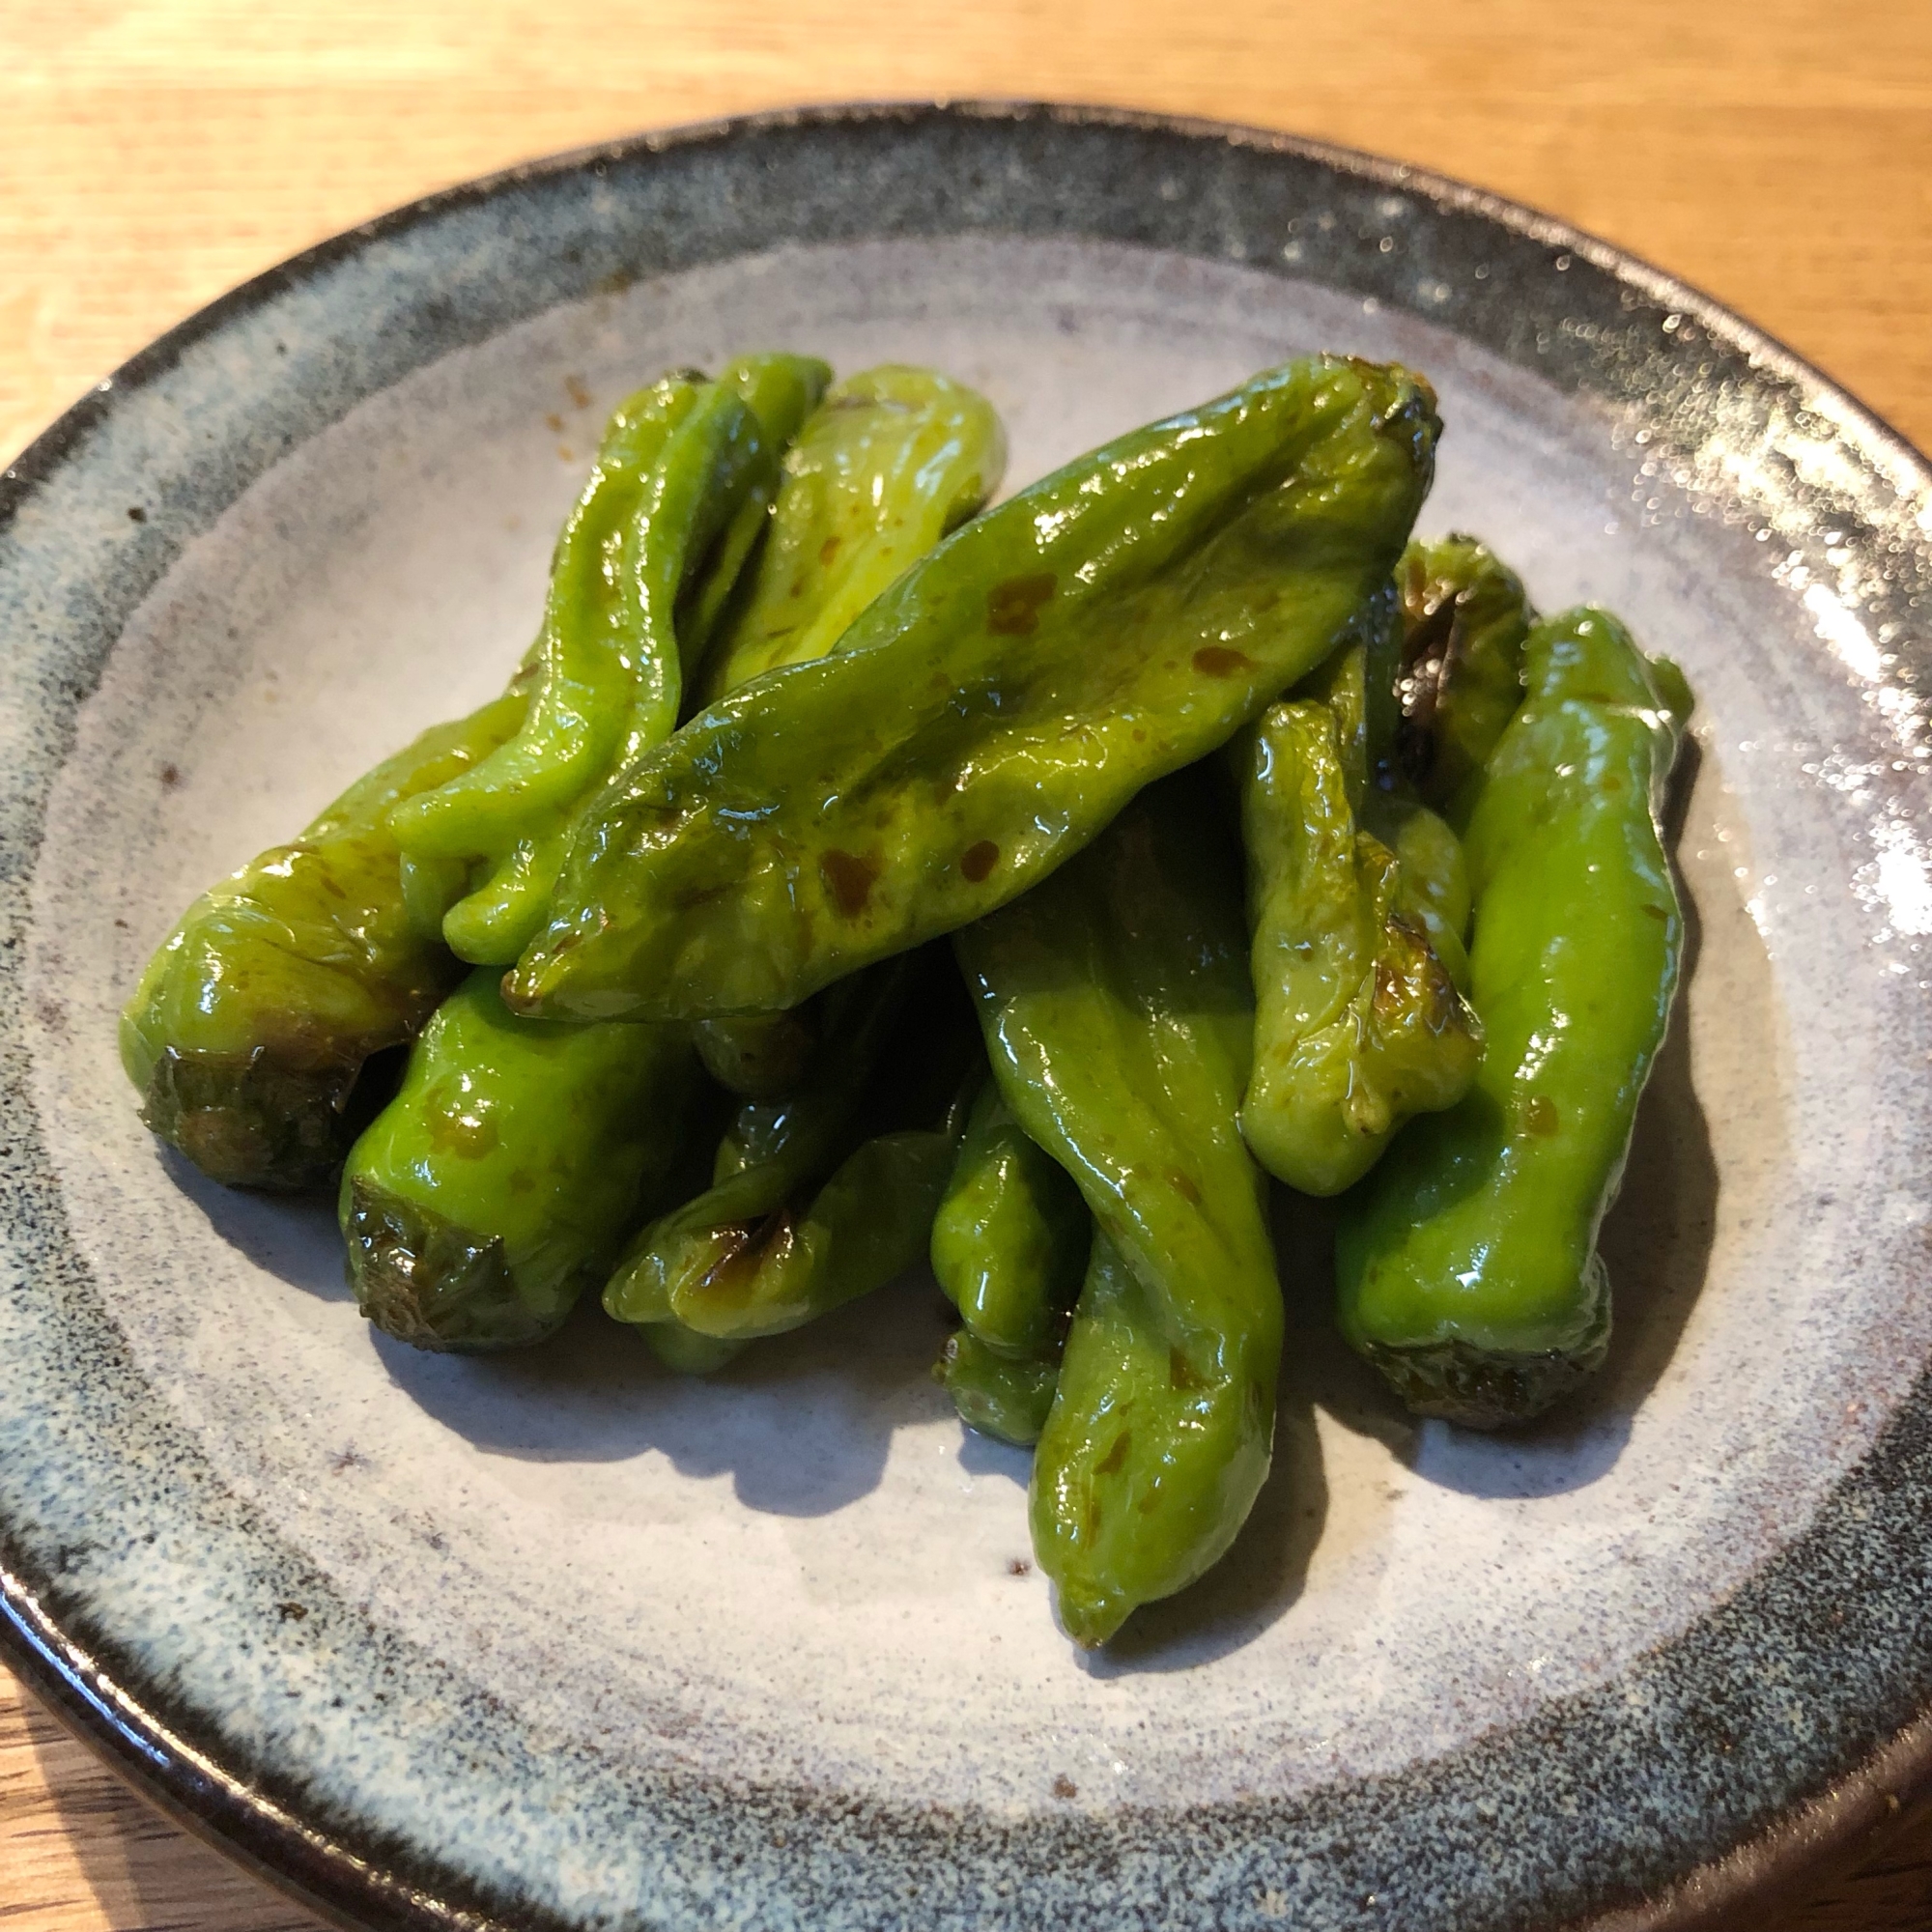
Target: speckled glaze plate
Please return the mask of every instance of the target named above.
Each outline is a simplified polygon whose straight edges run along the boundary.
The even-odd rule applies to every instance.
[[[9,1647],[34,1682],[151,1795],[347,1921],[382,1927],[1427,1928],[1681,1925],[1734,1912],[1880,1813],[1928,1761],[1932,1008],[1925,999],[1932,482],[1923,460],[1822,378],[1710,302],[1580,235],[1450,184],[1279,137],[1077,110],[918,107],[784,115],[626,143],[445,194],[327,245],[234,294],[148,351],[28,450],[0,485],[0,1555]],[[1602,599],[1687,667],[1702,698],[1678,842],[1694,962],[1605,1243],[1620,1299],[1610,1364],[1588,1397],[1534,1434],[1485,1439],[1406,1420],[1332,1339],[1317,1233],[1283,1229],[1291,1330],[1274,1478],[1231,1559],[1094,1661],[1072,1652],[1027,1560],[1023,1458],[964,1435],[925,1373],[942,1332],[931,1284],[909,1283],[696,1384],[675,1382],[590,1309],[550,1348],[496,1362],[419,1357],[371,1335],[347,1295],[328,1209],[223,1194],[151,1144],[114,1062],[114,1013],[148,952],[193,892],[301,820],[382,751],[494,690],[534,625],[549,547],[611,402],[660,368],[774,345],[941,364],[994,398],[1022,482],[1104,437],[1313,347],[1402,358],[1436,383],[1448,430],[1424,529],[1475,528],[1519,565],[1543,608]]]

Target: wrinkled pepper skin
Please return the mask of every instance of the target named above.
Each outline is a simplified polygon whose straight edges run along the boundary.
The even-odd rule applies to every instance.
[[[1045,1428],[1057,1388],[1064,1342],[1045,1352],[1018,1357],[1002,1354],[981,1341],[971,1329],[961,1327],[948,1342],[935,1375],[949,1394],[961,1420],[976,1431],[1023,1448],[1035,1445]]]
[[[1402,720],[1396,742],[1396,764],[1422,800],[1446,815],[1459,830],[1465,825],[1485,762],[1521,700],[1523,647],[1535,616],[1519,578],[1477,539],[1461,534],[1435,541],[1410,543],[1396,573],[1403,608],[1402,661],[1397,689]]]
[[[1185,774],[1142,794],[1086,852],[1009,906],[954,935],[955,950],[977,997],[988,1053],[1004,1097],[1022,1127],[1074,1178],[1097,1226],[1090,1264],[1034,1465],[1030,1508],[1036,1557],[1056,1585],[1063,1626],[1083,1646],[1104,1642],[1137,1605],[1174,1593],[1201,1576],[1231,1545],[1268,1471],[1283,1313],[1259,1171],[1244,1147],[1235,1118],[1249,1068],[1254,1017],[1234,838],[1199,774]]]
[[[786,453],[769,535],[743,605],[707,669],[704,685],[714,698],[771,668],[812,660],[835,648],[854,617],[913,561],[977,510],[998,485],[1004,470],[1005,435],[996,413],[978,393],[932,371],[889,364],[834,384]],[[814,1041],[810,1005],[787,1012],[697,1022],[696,1040],[709,1073],[728,1090],[755,1098],[774,1098],[799,1084]]]
[[[967,524],[868,607],[831,657],[768,674],[727,696],[613,782],[578,829],[549,925],[505,983],[513,1007],[564,1017],[696,1017],[786,1009],[856,967],[962,925],[1007,902],[1087,844],[1146,783],[1210,752],[1333,650],[1394,566],[1431,476],[1438,423],[1428,388],[1402,370],[1321,356],[1264,373],[1225,397],[1119,439]]]
[[[1036,1441],[1050,1405],[1067,1322],[1083,1278],[1093,1236],[1091,1215],[1068,1175],[1019,1127],[994,1081],[988,1081],[977,1098],[932,1227],[929,1257],[936,1280],[962,1316],[963,1327],[950,1341],[936,1374],[969,1425],[1021,1445]]]
[[[412,1039],[463,972],[432,924],[421,928],[406,904],[388,815],[398,802],[443,783],[486,758],[517,730],[527,700],[514,690],[462,721],[435,727],[359,780],[287,845],[270,849],[195,902],[151,961],[121,1020],[121,1054],[151,1129],[216,1181],[281,1192],[331,1185],[359,1124],[357,1080],[368,1058]]]
[[[854,987],[845,1016],[830,1016],[815,1079],[783,1104],[745,1107],[719,1151],[713,1188],[640,1232],[605,1288],[606,1312],[640,1327],[668,1367],[704,1372],[751,1340],[789,1330],[884,1285],[922,1258],[965,1120],[964,1081],[983,1065],[976,1035],[948,962],[928,956],[882,964]],[[705,1337],[718,1347],[706,1350],[690,1338]]]
[[[852,623],[902,572],[976,513],[1000,486],[1006,460],[1004,429],[991,406],[973,389],[924,368],[886,364],[835,384],[788,451],[770,533],[745,608],[703,678],[707,703],[769,669],[820,658],[836,648]]]
[[[1350,801],[1347,766],[1335,714],[1326,703],[1299,698],[1269,709],[1250,738],[1242,808],[1257,1008],[1254,1064],[1239,1121],[1247,1145],[1268,1172],[1306,1194],[1335,1195],[1367,1174],[1406,1118],[1453,1106],[1467,1092],[1482,1054],[1482,1030],[1411,899],[1426,889],[1405,875],[1449,870],[1446,855],[1415,868],[1360,825]],[[1444,947],[1461,962],[1460,935],[1443,923]]]
[[[497,1349],[539,1341],[609,1264],[697,1124],[697,1065],[683,1029],[673,1045],[629,1029],[579,1029],[563,1043],[554,1025],[521,1026],[474,980],[420,1044],[403,1092],[355,1147],[341,1202],[353,1278],[365,1312],[396,1337],[429,1348]],[[473,935],[500,916],[520,919],[518,894],[547,892],[542,814],[558,810],[556,785],[600,778],[599,759],[669,732],[677,705],[682,658],[695,655],[769,517],[777,471],[771,445],[793,433],[830,376],[821,363],[766,355],[732,365],[719,384],[670,377],[629,402],[612,416],[592,476],[556,549],[545,629],[527,665],[535,723],[457,783],[412,801],[390,818],[405,838],[422,818],[489,854],[490,835],[473,830],[507,805],[520,836],[489,886],[450,909],[441,929],[486,959],[495,949]],[[419,897],[463,852],[434,838],[411,851],[405,888]],[[458,1104],[483,1113],[496,1153],[486,1159],[435,1111]],[[489,1056],[469,1078],[460,1056],[469,1050]]]
[[[670,1027],[590,1029],[520,1019],[502,1008],[497,972],[475,971],[440,1007],[412,1047],[401,1091],[355,1146],[343,1174],[339,1208],[352,1283],[364,1316],[397,1339],[427,1349],[478,1351],[528,1345],[555,1329],[585,1287],[600,1283],[622,1240],[670,1179],[685,1149],[700,1076],[685,1029]]]
[[[776,1227],[776,1218],[806,1186],[825,1177],[852,1148],[868,1086],[905,1008],[915,976],[911,959],[890,960],[831,989],[825,997],[820,1036],[807,1074],[794,1091],[772,1101],[743,1103],[718,1148],[710,1187],[638,1233],[605,1289],[604,1306],[616,1320],[639,1323],[672,1320],[682,1287],[703,1281]]]
[[[1525,1420],[1543,1409],[1602,1361],[1610,1328],[1609,1288],[1595,1240],[1624,1166],[1638,1098],[1664,1033],[1677,982],[1684,922],[1659,827],[1664,787],[1688,714],[1688,692],[1674,667],[1649,665],[1614,617],[1585,609],[1538,624],[1525,645],[1526,696],[1491,753],[1470,810],[1466,847],[1475,900],[1471,996],[1488,1031],[1488,1051],[1472,1091],[1456,1109],[1414,1122],[1367,1183],[1340,1205],[1336,1272],[1342,1330],[1416,1411],[1485,1428]]]
[[[1422,803],[1401,766],[1397,752],[1405,734],[1423,728],[1405,718],[1399,696],[1409,630],[1393,582],[1363,612],[1358,638],[1317,669],[1290,695],[1295,698],[1320,700],[1333,713],[1348,800],[1363,830],[1379,838],[1401,861],[1396,903],[1422,927],[1459,986],[1465,983],[1464,941],[1469,910],[1466,875],[1459,837],[1439,814]],[[1232,747],[1237,777],[1246,780],[1252,745],[1237,738]],[[1510,675],[1520,674],[1520,649]]]
[[[444,915],[443,935],[457,955],[477,963],[508,964],[542,923],[564,851],[572,813],[616,768],[668,736],[676,723],[691,639],[681,639],[677,622],[681,598],[694,589],[697,612],[716,621],[731,586],[715,595],[702,579],[714,546],[742,568],[777,492],[779,451],[803,423],[831,372],[804,358],[771,356],[734,363],[716,384],[689,375],[669,376],[629,399],[610,419],[595,466],[555,547],[527,714],[514,739],[452,782],[403,803],[391,817],[395,838],[413,865],[464,866],[469,886]]]

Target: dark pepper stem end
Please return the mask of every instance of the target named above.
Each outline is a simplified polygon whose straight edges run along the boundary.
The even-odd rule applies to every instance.
[[[1574,1350],[1515,1353],[1486,1350],[1459,1339],[1418,1347],[1399,1347],[1365,1341],[1359,1349],[1414,1415],[1447,1420],[1472,1429],[1498,1430],[1526,1424],[1559,1402],[1600,1368],[1606,1354],[1611,1325],[1608,1285],[1598,1267],[1600,1295],[1586,1341]]]
[[[543,1339],[557,1324],[532,1313],[520,1297],[499,1238],[480,1238],[439,1214],[357,1177],[351,1179],[343,1217],[348,1277],[363,1316],[393,1339],[432,1351],[482,1352],[532,1344]]]
[[[212,1179],[223,1184],[288,1194],[330,1186],[367,1110],[350,1106],[361,1062],[298,1069],[283,1065],[260,1047],[244,1059],[183,1051],[168,1046],[156,1060],[140,1111],[146,1126]]]

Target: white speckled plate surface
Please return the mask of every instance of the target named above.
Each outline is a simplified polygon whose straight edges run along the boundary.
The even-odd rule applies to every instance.
[[[338,1914],[380,1927],[1485,1927],[1682,1921],[1729,1905],[1919,1771],[1932,1667],[1924,1498],[1932,1455],[1927,816],[1932,485],[1921,458],[1744,324],[1607,250],[1460,188],[1270,137],[1070,112],[918,109],[773,118],[569,159],[428,203],[277,270],[166,339],[48,434],[0,484],[0,1606],[22,1665],[162,1800]],[[964,1435],[925,1372],[943,1332],[930,1282],[906,1284],[696,1384],[672,1380],[592,1310],[526,1357],[423,1358],[373,1336],[348,1297],[328,1209],[223,1194],[149,1141],[114,1058],[114,1014],[150,949],[199,888],[298,824],[379,753],[494,691],[534,627],[550,544],[612,401],[662,367],[774,346],[937,364],[986,390],[1010,428],[1013,482],[1303,349],[1400,357],[1435,382],[1448,432],[1423,529],[1475,528],[1518,567],[1543,609],[1602,600],[1689,670],[1701,699],[1679,842],[1693,965],[1607,1237],[1619,1329],[1601,1382],[1551,1424],[1510,1439],[1410,1424],[1331,1336],[1319,1230],[1283,1222],[1291,1329],[1274,1477],[1233,1556],[1094,1662],[1070,1650],[1027,1565],[1023,1457]]]

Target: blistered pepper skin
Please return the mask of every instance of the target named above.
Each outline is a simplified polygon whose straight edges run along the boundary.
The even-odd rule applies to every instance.
[[[1093,1236],[1092,1218],[1069,1176],[1019,1127],[994,1081],[988,1081],[976,1100],[932,1226],[929,1257],[935,1279],[960,1314],[963,1326],[949,1342],[935,1373],[969,1426],[1023,1445],[1036,1441],[1049,1407],[1067,1324],[1085,1271]]]
[[[559,1324],[585,1287],[600,1284],[620,1242],[676,1168],[685,1149],[700,1073],[685,1030],[673,1027],[590,1029],[524,1020],[504,1009],[495,971],[475,971],[440,1008],[413,1046],[401,1091],[354,1148],[343,1173],[340,1207],[351,1281],[364,1315],[396,1339],[426,1349],[478,1351],[533,1344]]]
[[[983,1059],[949,962],[929,955],[887,962],[828,995],[844,999],[845,1010],[829,1012],[813,1077],[786,1102],[745,1106],[719,1150],[712,1187],[639,1233],[605,1289],[606,1312],[641,1329],[668,1367],[708,1373],[749,1341],[789,1330],[883,1286],[924,1256],[933,1217],[964,1123],[970,1090],[961,1088]],[[700,1349],[691,1337],[708,1337],[716,1348]]]
[[[1460,934],[1441,919],[1435,935],[1414,900],[1431,895],[1431,882],[1449,866],[1413,867],[1361,825],[1351,805],[1343,743],[1329,704],[1298,698],[1270,708],[1248,738],[1242,802],[1257,1010],[1254,1065],[1239,1117],[1243,1135],[1261,1164],[1288,1184],[1312,1195],[1336,1195],[1367,1174],[1408,1116],[1453,1106],[1467,1092],[1482,1053],[1482,1031],[1442,954],[1461,964]]]
[[[1069,1309],[1077,1295],[1091,1241],[1091,1218],[1069,1176],[1020,1127],[995,1083],[989,1081],[975,1102],[933,1230],[930,1258],[935,1277],[969,1327],[995,1350],[1012,1356],[1031,1355],[1058,1343],[1056,1313]]]
[[[459,956],[479,963],[508,964],[544,920],[576,810],[613,770],[668,737],[676,723],[693,636],[680,636],[677,621],[682,594],[696,587],[715,542],[741,566],[777,490],[779,453],[815,402],[830,371],[803,358],[772,356],[733,364],[716,384],[692,375],[669,376],[629,399],[611,417],[590,476],[556,543],[541,631],[532,654],[530,707],[515,737],[470,772],[396,809],[391,825],[404,853],[415,864],[463,862],[472,880],[444,917],[444,938]],[[728,597],[727,583],[709,604],[699,595],[699,611],[713,616]]]
[[[970,1329],[962,1327],[949,1338],[934,1375],[948,1392],[961,1420],[976,1431],[1019,1447],[1034,1447],[1044,1429],[1057,1389],[1062,1349],[1018,1357],[1003,1354],[989,1347]]]
[[[639,1325],[668,1367],[707,1374],[751,1341],[789,1331],[885,1286],[920,1261],[956,1143],[959,1121],[955,1115],[928,1124],[867,1137],[794,1212],[781,1208],[746,1245],[724,1254],[700,1276],[680,1278],[659,1314]],[[721,1345],[715,1352],[694,1352],[686,1343],[694,1335]]]
[[[655,1185],[697,1128],[697,1064],[686,1030],[566,1029],[513,1020],[501,1008],[498,974],[486,971],[464,987],[419,1043],[402,1092],[354,1147],[340,1202],[353,1279],[365,1313],[393,1335],[425,1348],[496,1349],[536,1342],[561,1320],[586,1284],[601,1283],[622,1240],[652,1207]],[[639,393],[611,416],[593,474],[555,550],[544,633],[526,663],[534,718],[493,758],[391,814],[391,827],[411,839],[405,890],[432,902],[439,876],[467,876],[466,852],[497,866],[491,880],[441,918],[445,936],[479,933],[499,918],[522,919],[519,895],[547,894],[544,825],[609,761],[672,728],[686,656],[695,660],[769,513],[777,473],[772,445],[797,428],[830,373],[805,358],[763,355],[731,365],[718,384],[680,375]],[[465,951],[488,959],[496,945],[464,941]],[[473,1137],[449,1122],[479,1118]]]
[[[1137,1605],[1179,1590],[1208,1568],[1233,1542],[1267,1472],[1282,1332],[1281,1293],[1264,1210],[1264,1179],[1245,1149],[1235,1118],[1249,1068],[1254,1015],[1233,835],[1195,773],[1144,792],[1089,849],[1018,900],[955,934],[954,947],[976,995],[994,1075],[1016,1120],[1078,1183],[1097,1231],[1034,1468],[1030,1507],[1036,1556],[1056,1585],[1061,1622],[1082,1645],[1105,1641]]]
[[[1427,387],[1399,370],[1322,356],[1264,373],[1228,396],[1118,440],[969,523],[868,607],[833,656],[756,678],[703,713],[610,788],[577,833],[551,922],[505,984],[520,1009],[581,1017],[692,1017],[782,1009],[860,965],[957,927],[1002,905],[1087,844],[1146,783],[1210,752],[1332,650],[1395,563],[1431,475],[1438,424]]]
[[[826,1176],[852,1150],[867,1086],[902,1013],[911,986],[911,961],[889,961],[834,988],[827,995],[817,1041],[805,1077],[786,1096],[742,1104],[718,1149],[709,1187],[637,1233],[604,1289],[604,1306],[615,1320],[640,1324],[676,1320],[679,1296],[779,1233],[778,1217],[809,1185]]]
[[[816,659],[835,649],[859,614],[905,570],[980,508],[997,490],[1006,467],[1005,432],[991,405],[970,388],[929,369],[885,364],[835,384],[787,452],[771,529],[747,603],[702,680],[707,703],[766,670]]]
[[[1535,617],[1520,579],[1479,540],[1463,534],[1408,545],[1396,575],[1403,609],[1403,636],[1397,692],[1401,715],[1393,759],[1402,776],[1427,804],[1443,812],[1459,830],[1465,825],[1484,764],[1522,698],[1523,645]]]
[[[1005,434],[993,408],[977,392],[930,370],[885,364],[833,385],[785,456],[768,540],[702,681],[713,698],[770,668],[812,660],[836,647],[852,621],[895,578],[974,512],[998,486],[1005,465]],[[810,1007],[781,1013],[698,1021],[697,1047],[712,1076],[732,1091],[762,1099],[784,1094],[801,1080],[814,1039]]]
[[[270,849],[194,903],[150,963],[121,1020],[121,1055],[151,1129],[216,1181],[280,1192],[331,1185],[357,1128],[357,1080],[369,1057],[411,1040],[463,972],[435,928],[417,923],[406,901],[388,816],[397,802],[440,784],[486,758],[517,729],[526,703],[521,689],[461,721],[436,727],[358,781],[287,845]]]
[[[1475,901],[1470,995],[1488,1032],[1487,1055],[1470,1094],[1453,1110],[1414,1122],[1363,1187],[1342,1201],[1336,1247],[1342,1330],[1416,1410],[1485,1428],[1528,1419],[1601,1362],[1610,1327],[1609,1287],[1596,1250],[1597,1231],[1622,1173],[1638,1098],[1664,1033],[1677,982],[1684,923],[1659,826],[1663,790],[1688,712],[1688,692],[1674,667],[1649,665],[1614,617],[1586,608],[1537,625],[1525,645],[1526,697],[1490,754],[1469,815],[1466,848]]]

